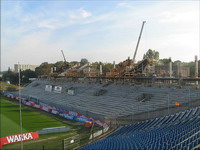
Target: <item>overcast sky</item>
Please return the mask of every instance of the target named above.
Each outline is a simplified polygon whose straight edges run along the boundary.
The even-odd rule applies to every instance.
[[[116,1],[94,1],[90,0],[86,1],[82,0],[78,1],[60,1],[54,0],[42,1],[38,0],[28,1],[20,1],[12,0],[10,1],[2,1],[1,12],[1,69],[6,71],[9,67],[13,68],[15,63],[28,64],[33,64],[38,65],[44,62],[54,63],[63,60],[61,49],[64,51],[67,61],[79,61],[83,58],[87,58],[91,62],[97,61],[108,62],[116,61],[117,63],[133,56],[136,45],[143,20],[147,21],[146,22],[136,58],[137,61],[141,60],[145,52],[149,49],[159,51],[161,58],[167,58],[171,57],[173,61],[178,60],[188,62],[194,60],[194,56],[200,53],[199,43],[200,27],[199,22],[200,14],[199,10],[200,4],[199,0],[193,1]]]

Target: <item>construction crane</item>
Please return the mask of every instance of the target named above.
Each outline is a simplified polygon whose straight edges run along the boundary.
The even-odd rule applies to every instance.
[[[61,50],[64,60],[65,68],[66,69],[69,67],[66,60],[63,50]]]
[[[132,62],[135,63],[135,60],[137,52],[139,45],[139,44],[141,37],[144,26],[144,25],[146,22],[147,21],[143,21],[141,29],[137,43],[134,55],[133,60]]]

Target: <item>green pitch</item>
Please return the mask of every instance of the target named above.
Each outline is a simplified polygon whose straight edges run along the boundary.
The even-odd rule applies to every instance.
[[[1,105],[0,113],[1,117],[0,124],[0,137],[4,137],[8,135],[19,134],[20,134],[20,128],[19,105],[13,103],[5,98],[1,97],[0,101]],[[34,132],[43,128],[56,127],[61,126],[65,126],[67,125],[54,119],[44,115],[37,112],[32,111],[22,105],[22,116],[23,132]]]

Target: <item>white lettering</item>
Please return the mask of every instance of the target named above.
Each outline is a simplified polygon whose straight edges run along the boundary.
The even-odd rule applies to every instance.
[[[33,139],[32,134],[30,133],[28,133],[28,139]]]
[[[23,140],[28,140],[29,139],[26,133],[25,135],[24,133],[23,138],[22,140],[25,141]]]
[[[8,143],[12,143],[14,141],[14,137],[12,136],[8,136],[7,138],[6,136]]]
[[[19,137],[16,135],[15,134],[14,141],[14,142],[18,142],[19,141]]]
[[[31,133],[24,133],[26,134],[18,135],[10,136],[6,137],[8,142],[8,143],[12,143],[26,140],[33,139],[33,137]]]

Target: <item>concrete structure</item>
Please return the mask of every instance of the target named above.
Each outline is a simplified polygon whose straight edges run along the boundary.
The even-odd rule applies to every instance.
[[[172,77],[172,62],[170,62],[169,65],[169,77]]]
[[[34,97],[39,100],[39,103],[43,103],[60,108],[76,112],[104,121],[108,123],[112,122],[116,122],[117,119],[119,123],[126,123],[126,119],[128,121],[137,120],[143,120],[157,115],[152,115],[152,112],[160,110],[162,111],[164,110],[172,112],[173,108],[177,111],[180,107],[177,108],[175,105],[178,102],[181,106],[192,107],[199,98],[200,96],[200,89],[195,89],[192,87],[184,87],[180,88],[176,86],[171,85],[170,87],[158,86],[153,86],[130,84],[121,84],[106,82],[108,83],[94,83],[89,80],[81,81],[74,82],[73,79],[67,78],[52,80],[37,80],[33,82],[25,88],[21,90],[21,94],[25,97]],[[49,92],[45,91],[46,85],[59,86],[63,87],[61,93]],[[68,89],[74,89],[74,95],[68,95]],[[143,117],[136,117],[141,114],[143,114]]]
[[[100,65],[100,74],[101,76],[103,72],[102,65]]]
[[[45,134],[58,133],[66,132],[70,131],[70,128],[68,127],[62,126],[60,127],[56,127],[48,128],[44,128],[41,130],[37,131],[40,135]]]
[[[195,77],[198,78],[198,59],[196,55],[195,58]]]
[[[17,73],[19,69],[22,71],[28,70],[29,69],[33,71],[35,71],[35,68],[39,66],[37,65],[23,64],[21,64],[17,65],[19,64],[14,64],[14,72]]]
[[[113,61],[113,68],[115,69],[116,68],[115,61]]]
[[[164,76],[170,77],[170,72],[172,72],[172,77],[189,77],[190,75],[190,69],[189,67],[185,67],[180,65],[171,65],[170,67],[170,63],[169,65],[155,66],[155,73],[159,75]],[[172,70],[169,69],[172,68]]]

